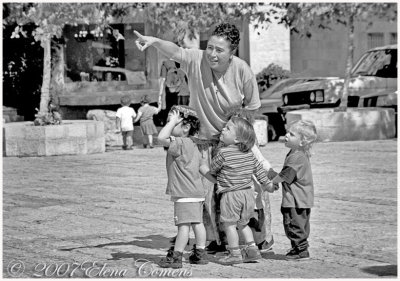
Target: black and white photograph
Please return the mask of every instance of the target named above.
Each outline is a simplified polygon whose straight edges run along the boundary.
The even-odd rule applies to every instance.
[[[232,278],[294,279],[358,279],[397,278],[398,249],[397,134],[398,124],[397,1],[377,2],[285,2],[281,1],[263,2],[18,2],[2,2],[2,131],[3,147],[2,170],[2,278],[86,278],[103,279],[144,278],[209,279]]]

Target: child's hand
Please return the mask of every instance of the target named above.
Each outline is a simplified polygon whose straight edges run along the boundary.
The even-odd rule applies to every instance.
[[[180,115],[179,111],[175,110],[171,111],[168,115],[168,118],[169,122],[174,122],[176,124],[180,123],[183,119]]]
[[[121,130],[120,129],[116,129],[115,132],[116,134],[120,134],[121,132]]]
[[[268,191],[266,192],[272,193],[276,190],[273,183],[272,182],[268,182],[270,183],[264,184],[262,185],[262,189]]]

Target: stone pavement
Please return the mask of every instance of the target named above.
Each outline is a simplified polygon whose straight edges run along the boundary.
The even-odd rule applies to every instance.
[[[161,273],[155,262],[165,255],[169,238],[175,235],[172,203],[165,194],[166,179],[165,162],[165,153],[160,146],[152,150],[139,148],[132,151],[124,151],[114,147],[103,154],[22,158],[3,157],[3,277],[99,277],[158,277]],[[215,262],[217,257],[211,256],[209,265],[192,265],[184,263],[184,272],[178,272],[194,278],[378,278],[383,277],[396,278],[397,271],[397,139],[381,141],[325,143],[318,143],[313,150],[312,161],[315,185],[315,206],[312,210],[310,245],[311,260],[300,262],[283,260],[290,243],[284,234],[280,210],[281,192],[271,194],[272,219],[275,242],[273,252],[263,254],[263,259],[255,263],[224,266]],[[281,169],[287,150],[281,143],[269,143],[260,149],[276,169]]]

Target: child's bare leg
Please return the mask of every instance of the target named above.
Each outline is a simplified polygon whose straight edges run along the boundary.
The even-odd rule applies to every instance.
[[[174,250],[174,251],[183,252],[188,241],[189,237],[190,224],[182,224],[178,225],[178,232],[175,243]]]
[[[202,249],[206,248],[205,247],[206,241],[206,232],[205,227],[203,223],[193,223],[192,226],[195,235],[196,243],[196,247]]]
[[[238,249],[239,247],[239,238],[238,233],[236,229],[236,222],[224,222],[224,227],[228,242],[229,248],[234,249]]]
[[[251,229],[248,225],[242,226],[244,225],[240,225],[238,226],[239,230],[243,236],[244,239],[246,243],[246,244],[250,245],[248,244],[254,243],[254,237]]]
[[[230,222],[228,223],[224,222],[224,228],[228,242],[228,249],[230,253],[229,255],[219,260],[222,264],[233,264],[242,263],[243,261],[242,255],[240,250],[239,247],[239,237],[238,233],[236,229],[236,222]]]
[[[153,135],[148,135],[148,140],[150,148],[151,147],[153,147]]]

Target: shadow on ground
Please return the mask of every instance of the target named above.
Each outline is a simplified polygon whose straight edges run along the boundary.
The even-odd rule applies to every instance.
[[[379,276],[397,276],[397,265],[385,265],[383,266],[375,266],[365,267],[361,269],[364,272],[372,274]]]
[[[158,249],[162,249],[169,248],[170,245],[169,238],[159,235],[148,235],[150,236],[136,237],[135,236],[135,240],[130,241],[118,242],[114,242],[95,245],[91,245],[69,248],[58,249],[61,251],[72,251],[77,249],[92,248],[100,248],[116,246],[137,246],[143,248]]]

